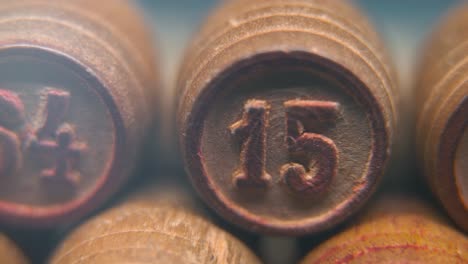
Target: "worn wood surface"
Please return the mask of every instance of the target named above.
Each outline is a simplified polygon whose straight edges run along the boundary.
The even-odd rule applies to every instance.
[[[214,209],[226,219],[252,231],[271,234],[296,235],[319,232],[337,225],[359,209],[375,190],[385,170],[397,129],[399,103],[396,79],[393,68],[377,35],[365,17],[347,1],[299,0],[238,0],[225,3],[209,17],[187,51],[178,79],[179,103],[178,119],[181,147],[187,170],[200,194]]]
[[[428,263],[455,264],[468,263],[468,238],[456,229],[452,225],[446,218],[439,216],[435,210],[423,202],[412,197],[395,197],[389,196],[374,203],[369,210],[360,217],[359,221],[345,231],[333,237],[313,250],[301,263],[303,264],[322,263]]]
[[[136,196],[124,203],[97,216],[75,230],[60,246],[51,259],[50,264],[85,263],[113,264],[126,263],[148,263],[215,264],[219,263],[242,264],[256,264],[260,262],[254,254],[244,245],[230,234],[220,229],[204,218],[192,208],[186,194],[176,191],[176,188],[169,188],[165,190],[160,189],[150,190]]]
[[[10,1],[2,0],[0,7],[0,222],[30,227],[50,227],[78,219],[99,205],[121,187],[130,174],[141,152],[143,143],[153,124],[154,118],[159,112],[157,100],[157,72],[151,39],[138,12],[127,0],[113,0],[111,6],[108,1],[76,0],[65,1],[29,0]]]
[[[450,11],[439,24],[428,41],[422,57],[419,79],[416,92],[416,100],[418,104],[417,143],[421,164],[427,179],[434,193],[440,200],[450,215],[464,230],[468,231],[468,114],[468,15],[468,5],[464,3]]]
[[[30,263],[21,251],[11,240],[4,235],[0,233],[0,263],[11,264],[26,264]]]

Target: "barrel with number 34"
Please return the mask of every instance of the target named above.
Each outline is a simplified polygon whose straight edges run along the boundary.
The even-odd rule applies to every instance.
[[[152,121],[152,113],[156,113],[154,106],[156,74],[150,41],[137,12],[125,1],[112,1],[112,9],[104,2],[88,0],[56,1],[34,0],[0,1],[0,212],[0,222],[31,227],[50,227],[78,219],[101,204],[125,182],[136,160],[142,140]]]
[[[318,232],[337,225],[359,209],[374,191],[385,170],[390,154],[397,123],[397,94],[394,73],[378,37],[361,13],[344,1],[302,0],[240,0],[230,1],[215,12],[208,20],[193,42],[180,72],[178,85],[180,96],[178,116],[181,146],[187,170],[200,194],[215,210],[227,219],[252,231],[273,234],[299,235]]]

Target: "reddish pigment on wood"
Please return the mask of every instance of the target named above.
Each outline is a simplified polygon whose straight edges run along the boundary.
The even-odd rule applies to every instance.
[[[44,168],[40,175],[45,181],[53,181],[66,182],[66,185],[71,185],[75,187],[80,183],[81,177],[81,173],[78,171],[80,158],[85,152],[87,148],[86,144],[75,141],[75,133],[71,127],[67,125],[65,125],[56,132],[56,140],[41,140],[37,142],[33,142],[33,151],[39,155],[38,160],[44,160],[44,156],[51,156],[54,161],[50,168]]]
[[[21,150],[21,143],[15,131],[25,124],[25,112],[24,105],[18,95],[13,92],[2,89],[0,89],[0,177],[10,176],[15,173],[20,166],[22,161]]]
[[[422,202],[411,197],[396,197],[388,196],[373,203],[367,212],[354,224],[340,234],[336,235],[313,250],[301,263],[305,264],[320,263],[414,263],[468,263],[468,238],[452,226],[448,220],[437,215],[436,211]]]
[[[385,171],[397,129],[398,117],[398,91],[393,68],[377,35],[365,17],[346,1],[338,0],[239,0],[227,2],[209,17],[190,47],[179,74],[178,83],[179,94],[178,119],[180,142],[186,169],[195,187],[206,202],[228,221],[255,232],[286,235],[304,235],[323,231],[339,224],[356,212],[372,195]]]
[[[23,125],[25,121],[25,111],[24,104],[16,93],[4,89],[0,89],[0,125],[8,129],[15,130],[19,127]]]
[[[317,131],[317,127],[323,126],[324,123],[332,123],[337,119],[339,112],[339,105],[335,102],[292,100],[285,103],[288,135],[286,141],[289,146],[289,151],[292,159],[303,162],[302,164],[293,162],[282,166],[281,171],[281,176],[285,183],[296,193],[307,196],[321,194],[327,190],[331,182],[337,173],[338,167],[339,152],[333,140],[322,135],[309,132]],[[314,153],[314,159],[309,158]]]
[[[21,153],[21,148],[20,150],[21,145],[19,140],[15,133],[1,127],[0,128],[0,178],[3,177],[10,176],[16,172],[21,165],[22,156]]]
[[[89,0],[50,1],[42,0],[23,0],[21,4],[5,0],[0,0],[1,8],[0,19],[0,166],[0,223],[31,228],[55,227],[61,224],[69,224],[80,219],[101,205],[122,186],[130,176],[154,122],[158,109],[156,86],[158,82],[152,42],[139,13],[128,1],[114,0],[110,10],[108,4]]]
[[[58,128],[65,122],[65,117],[69,111],[70,97],[70,93],[62,90],[54,89],[46,89],[46,106],[43,113],[41,119],[45,121],[42,126],[38,130],[35,135],[39,141],[46,138],[52,138],[56,136]]]
[[[65,123],[65,116],[68,114],[70,101],[70,93],[56,89],[48,89],[46,92],[46,106],[44,110],[43,117],[44,123],[35,133],[29,147],[33,153],[37,155],[37,160],[42,168],[40,175],[46,183],[54,182],[60,183],[64,186],[76,187],[80,183],[81,177],[79,162],[87,147],[86,143],[76,142],[74,129],[69,124]],[[48,160],[52,160],[51,165],[47,164]]]
[[[242,119],[230,126],[231,134],[239,138],[241,142],[240,169],[234,173],[234,183],[238,188],[255,187],[265,188],[271,183],[271,176],[265,171],[266,153],[266,127],[268,126],[269,110],[269,106],[266,101],[256,100],[250,100],[245,105]]]

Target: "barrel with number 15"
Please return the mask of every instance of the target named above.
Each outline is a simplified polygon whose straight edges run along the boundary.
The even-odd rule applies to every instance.
[[[380,181],[388,161],[397,123],[397,93],[393,70],[377,35],[362,14],[345,1],[301,0],[240,0],[227,2],[210,17],[191,45],[180,72],[178,84],[180,98],[178,112],[181,146],[187,170],[200,195],[220,214],[229,220],[252,231],[273,234],[299,235],[318,232],[337,225],[359,209],[371,195]]]
[[[155,100],[156,71],[151,43],[138,12],[124,0],[103,1],[83,0],[52,1],[46,0],[24,0],[14,1],[0,0],[0,222],[30,227],[52,227],[79,219],[101,204],[124,183],[130,174],[142,145],[142,140],[151,126],[153,113],[157,113]]]

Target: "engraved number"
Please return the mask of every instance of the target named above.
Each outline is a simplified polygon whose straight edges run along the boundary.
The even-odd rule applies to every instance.
[[[325,191],[336,174],[338,165],[338,150],[333,140],[319,133],[335,122],[339,114],[339,104],[335,102],[307,100],[292,100],[284,103],[286,122],[286,143],[288,147],[291,162],[284,165],[280,168],[281,177],[285,184],[293,191],[300,194],[319,194]],[[231,133],[239,138],[241,142],[240,168],[234,172],[233,176],[236,187],[250,186],[257,187],[266,187],[271,181],[271,177],[265,169],[266,155],[266,143],[268,120],[270,106],[266,101],[258,100],[250,100],[245,104],[242,119],[230,126]]]
[[[258,187],[264,187],[268,185],[271,179],[270,175],[265,171],[266,149],[266,128],[268,120],[269,110],[269,106],[266,101],[256,100],[250,100],[245,104],[243,116],[241,120],[230,126],[231,134],[237,136],[242,143],[241,158],[241,164],[239,169],[234,174],[234,182],[237,187],[247,186]]]
[[[40,174],[41,178],[48,181],[64,182],[73,186],[77,185],[81,179],[81,175],[76,169],[78,163],[81,155],[86,149],[86,145],[75,140],[75,133],[72,126],[64,122],[65,116],[69,110],[70,94],[65,91],[54,89],[46,89],[46,95],[47,101],[46,106],[42,114],[44,121],[41,127],[36,131],[34,140],[31,143],[31,150],[37,153],[42,160],[52,160],[51,164],[45,164],[43,169]]]
[[[300,194],[319,194],[324,192],[331,182],[337,171],[338,155],[338,151],[334,141],[323,135],[309,132],[320,130],[321,126],[329,124],[337,119],[339,111],[339,106],[336,102],[316,101],[293,100],[284,103],[286,113],[287,125],[287,136],[286,140],[289,150],[291,158],[294,162],[283,165],[281,169],[281,176],[285,183],[294,191]]]
[[[44,89],[46,101],[44,112],[39,114],[44,121],[39,129],[30,129],[27,125],[25,119],[25,111],[23,103],[19,96],[13,92],[5,90],[0,90],[0,176],[14,174],[19,167],[22,160],[24,151],[29,151],[37,155],[39,163],[43,168],[40,174],[41,178],[45,180],[56,180],[74,185],[78,183],[80,179],[80,173],[76,170],[76,166],[82,153],[86,150],[86,145],[82,143],[76,142],[74,130],[70,125],[64,122],[64,120],[69,108],[70,94],[64,91],[55,89]]]
[[[18,95],[12,92],[4,90],[0,90],[0,176],[7,176],[15,173],[20,165],[22,157],[20,150],[20,141],[17,135],[17,130],[21,128],[25,121],[24,116],[24,106]]]

